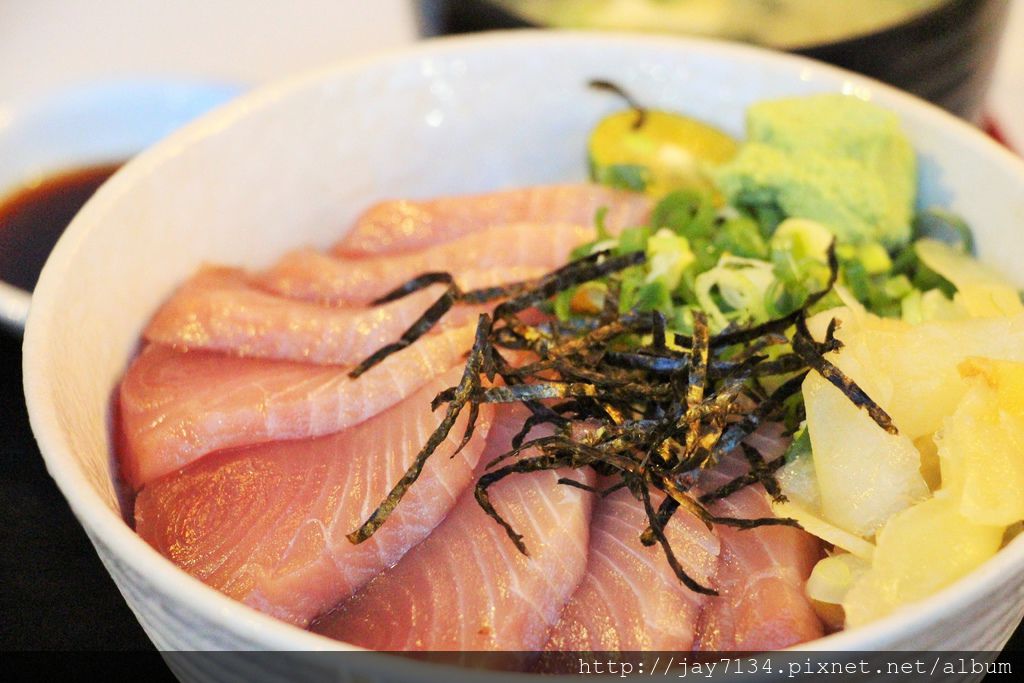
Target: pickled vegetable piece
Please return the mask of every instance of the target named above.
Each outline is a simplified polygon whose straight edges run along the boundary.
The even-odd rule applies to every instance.
[[[911,507],[892,518],[880,533],[872,566],[852,587],[843,602],[847,628],[855,627],[889,614],[902,605],[925,598],[970,572],[996,553],[1003,537],[1004,527],[978,524],[959,514],[955,498],[940,493],[935,497]]]
[[[943,488],[958,500],[960,513],[975,523],[1007,526],[1024,518],[1024,363],[979,359],[968,360],[960,366],[960,373],[969,378],[971,386],[952,416],[947,419],[938,442]]]
[[[835,316],[843,323],[836,335],[846,346],[831,360],[864,388],[892,418],[899,431],[913,440],[933,434],[942,426],[943,419],[953,413],[968,388],[958,370],[960,363],[972,356],[1024,362],[1024,315],[930,321],[912,325],[901,321],[878,318],[861,310],[835,309],[821,313],[808,321],[810,328],[819,340],[826,324]]]
[[[841,604],[854,583],[870,569],[870,561],[848,553],[840,553],[821,559],[815,566],[807,582],[806,589],[808,596],[817,601],[832,604]]]
[[[971,317],[989,317],[1013,315],[1024,311],[1017,289],[1001,273],[979,262],[969,255],[935,239],[921,239],[913,245],[918,256],[925,265],[953,284],[957,289],[954,301],[962,305]]]
[[[870,560],[874,552],[873,544],[856,535],[842,529],[822,519],[818,511],[793,502],[772,502],[772,509],[776,516],[795,519],[804,530],[832,545],[866,561]],[[818,596],[811,596],[816,599],[821,600]]]
[[[927,496],[929,491],[920,471],[920,456],[910,439],[904,434],[893,435],[880,428],[866,412],[857,408],[837,389],[816,373],[810,373],[803,385],[808,427],[812,445],[815,469],[821,493],[822,511],[826,520],[856,535],[870,537],[892,516]]]

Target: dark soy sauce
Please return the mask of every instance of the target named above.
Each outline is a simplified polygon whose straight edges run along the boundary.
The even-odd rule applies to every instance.
[[[34,288],[40,272],[51,250],[73,217],[98,188],[120,167],[121,162],[72,169],[46,176],[40,181],[15,190],[0,199],[0,279],[28,291]]]

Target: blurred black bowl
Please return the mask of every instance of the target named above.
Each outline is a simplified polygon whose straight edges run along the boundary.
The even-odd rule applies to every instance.
[[[792,51],[875,77],[928,100],[968,120],[977,121],[996,55],[1009,0],[949,0],[908,20],[865,35],[799,48]],[[460,33],[494,29],[535,28],[539,26],[486,0],[432,0],[420,4],[424,25],[434,33]]]

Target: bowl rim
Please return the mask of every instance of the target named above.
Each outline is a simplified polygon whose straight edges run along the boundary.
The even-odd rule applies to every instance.
[[[76,254],[106,210],[131,190],[136,178],[149,176],[184,148],[198,143],[241,118],[325,81],[349,77],[369,68],[381,69],[426,58],[514,48],[578,49],[613,44],[645,50],[660,50],[668,60],[696,53],[741,65],[769,66],[803,79],[817,79],[842,87],[853,87],[901,113],[917,116],[963,140],[975,155],[983,156],[1002,174],[1016,175],[1024,187],[1024,161],[967,123],[929,103],[867,77],[805,57],[726,41],[613,32],[514,30],[431,39],[376,54],[348,60],[254,89],[202,116],[129,161],[90,200],[65,231],[42,271],[28,318],[23,349],[24,390],[32,429],[48,470],[93,543],[107,547],[114,561],[143,577],[156,594],[170,596],[186,610],[213,625],[226,629],[252,646],[291,651],[363,650],[290,625],[242,604],[186,573],[149,546],[95,491],[62,434],[61,420],[51,391],[55,383],[46,361],[58,315],[54,307],[63,273],[74,267]],[[925,599],[864,627],[840,632],[797,646],[797,650],[874,650],[901,632],[917,630],[951,615],[982,596],[988,588],[1006,575],[1024,570],[1024,538],[1018,538],[968,576]],[[407,660],[389,657],[397,667]]]

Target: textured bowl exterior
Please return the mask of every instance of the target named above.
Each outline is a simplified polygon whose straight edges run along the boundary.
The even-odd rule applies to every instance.
[[[428,42],[394,54],[348,64],[253,93],[205,117],[128,163],[85,207],[62,238],[41,276],[28,322],[24,355],[25,387],[32,426],[49,469],[140,622],[158,647],[169,650],[315,650],[352,648],[284,624],[229,599],[179,570],[143,542],[124,522],[118,510],[111,465],[109,400],[151,312],[203,260],[261,268],[287,249],[304,243],[322,247],[337,239],[361,208],[385,196],[428,196],[585,177],[584,141],[591,124],[620,103],[584,87],[585,80],[599,76],[619,82],[643,101],[708,119],[739,136],[746,105],[762,98],[835,90],[874,100],[899,113],[921,157],[922,203],[942,203],[963,214],[975,227],[981,256],[1008,273],[1017,273],[1024,254],[1024,164],[952,116],[880,84],[805,59],[722,43],[627,36],[517,32]],[[1019,538],[978,571],[938,595],[878,623],[810,643],[809,648],[834,650],[999,649],[1024,614],[1024,538]],[[344,672],[376,680],[423,679],[431,669],[385,656],[358,660],[365,670]],[[245,677],[245,669],[189,659],[183,676]],[[437,670],[438,680],[470,679],[469,673]]]

